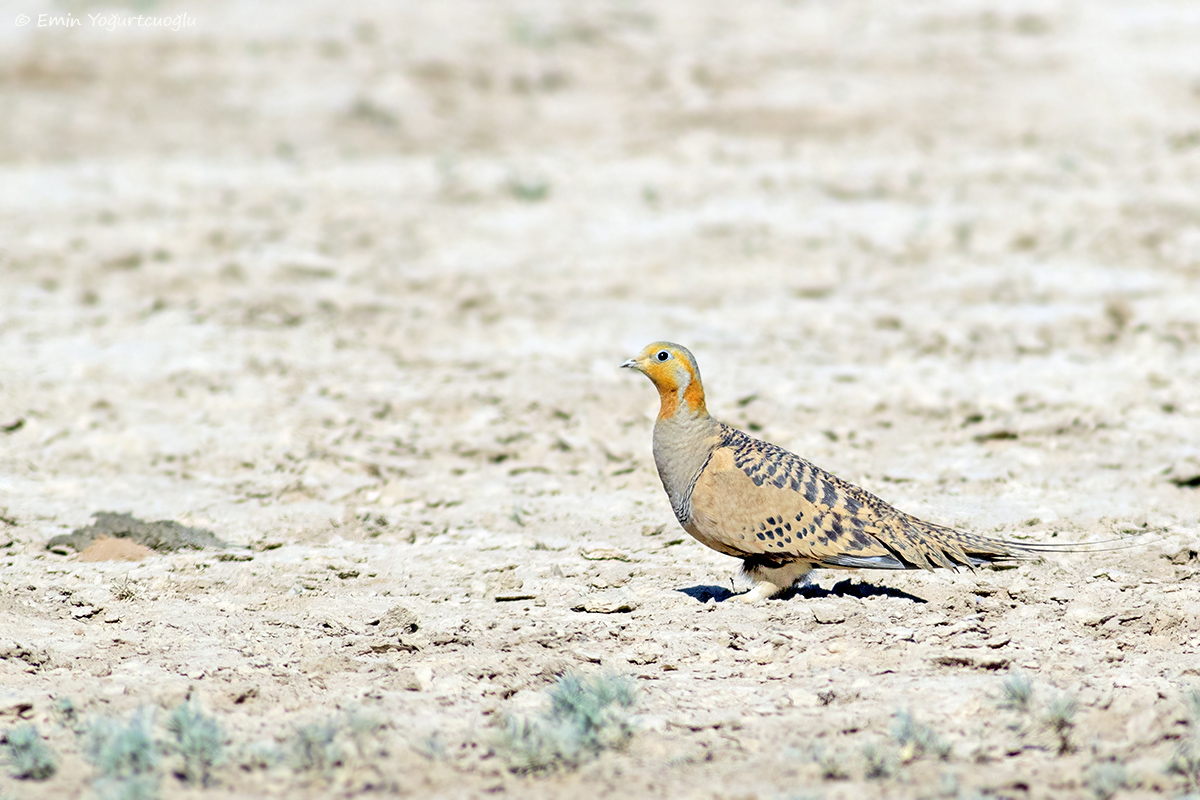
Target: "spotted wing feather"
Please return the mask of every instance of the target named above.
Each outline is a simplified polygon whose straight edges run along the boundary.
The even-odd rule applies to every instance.
[[[808,561],[820,566],[895,569],[973,566],[986,562],[1027,556],[1019,546],[927,523],[895,509],[871,493],[846,482],[778,446],[754,438],[724,425],[722,438],[692,489],[686,529],[702,542],[727,554],[768,562]]]

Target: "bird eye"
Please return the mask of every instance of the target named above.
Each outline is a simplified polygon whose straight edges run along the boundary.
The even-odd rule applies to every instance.
[[[670,356],[667,350],[662,350],[657,353],[657,357],[658,361],[663,362],[667,360]]]

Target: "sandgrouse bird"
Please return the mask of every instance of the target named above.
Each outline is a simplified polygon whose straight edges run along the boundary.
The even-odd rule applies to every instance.
[[[795,584],[815,567],[895,569],[974,567],[985,563],[1033,557],[1036,552],[1069,549],[1051,544],[1021,544],[970,534],[921,520],[896,509],[865,490],[840,479],[781,447],[752,437],[713,418],[708,413],[698,367],[690,351],[675,343],[655,342],[621,366],[645,373],[660,393],[661,407],[653,432],[653,452],[658,472],[679,524],[703,545],[743,560],[743,569],[756,585],[738,598],[751,603],[775,596]]]

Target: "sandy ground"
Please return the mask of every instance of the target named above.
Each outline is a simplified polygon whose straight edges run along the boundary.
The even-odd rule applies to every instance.
[[[0,731],[33,721],[63,762],[43,784],[0,776],[3,797],[88,797],[95,776],[61,703],[69,698],[83,721],[195,701],[221,721],[229,755],[207,791],[162,778],[164,796],[592,796],[772,798],[1103,796],[1102,765],[1123,764],[1127,796],[1180,796],[1187,785],[1164,767],[1191,735],[1180,693],[1200,683],[1200,479],[1200,14],[1191,2],[918,3],[643,2],[206,3],[113,6],[0,3]],[[744,588],[733,560],[702,548],[677,528],[649,455],[656,398],[647,381],[616,366],[659,337],[686,343],[699,358],[714,413],[932,520],[998,536],[1068,542],[1140,536],[1135,547],[971,574],[820,573],[801,595],[751,608],[721,600]],[[556,676],[570,670],[634,678],[638,732],[625,751],[545,778],[513,774],[494,742],[505,716],[538,713]],[[86,525],[98,510],[207,528],[235,547],[107,562],[48,552],[48,539]],[[357,716],[381,721],[340,765],[308,772],[260,754],[286,751],[300,725]],[[1028,675],[1043,706],[1061,695],[1079,703],[1065,754],[1045,727],[998,705],[1011,671]],[[911,758],[890,733],[903,710],[951,745],[949,759]],[[95,14],[191,14],[181,31],[96,27]],[[38,28],[39,13],[82,19],[77,27]],[[884,776],[867,777],[870,747],[889,762]],[[841,765],[845,780],[826,779],[821,759]]]

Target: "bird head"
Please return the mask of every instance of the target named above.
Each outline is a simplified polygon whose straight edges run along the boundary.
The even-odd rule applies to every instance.
[[[672,417],[681,410],[691,415],[706,415],[705,397],[697,364],[691,352],[683,346],[674,343],[659,341],[651,344],[644,348],[639,355],[624,362],[621,366],[641,372],[649,378],[660,394],[661,404],[659,418]]]

